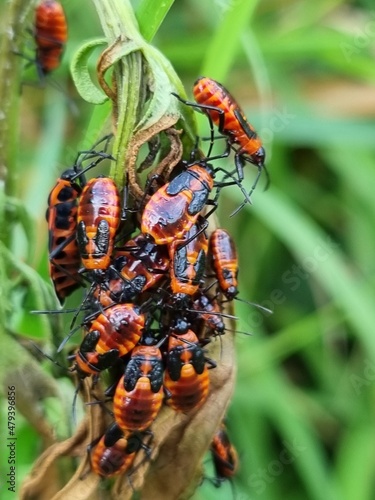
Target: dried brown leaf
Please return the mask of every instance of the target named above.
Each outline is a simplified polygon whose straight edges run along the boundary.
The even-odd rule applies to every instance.
[[[112,101],[114,105],[116,105],[117,99],[117,90],[111,88],[108,84],[105,79],[105,74],[113,65],[116,62],[122,57],[124,41],[123,37],[118,37],[113,44],[107,47],[101,54],[98,60],[97,69],[98,81],[103,90],[106,94]]]
[[[233,392],[236,368],[235,361],[234,334],[235,326],[232,321],[225,320],[228,330],[225,335],[212,338],[206,349],[206,355],[217,363],[216,367],[209,372],[210,380],[210,390],[207,400],[203,406],[196,411],[189,414],[182,414],[164,406],[151,428],[153,435],[150,445],[151,449],[151,459],[143,450],[137,454],[132,471],[116,479],[110,492],[105,491],[105,498],[113,500],[130,500],[136,491],[142,500],[184,500],[190,498],[200,481],[202,460],[211,443],[214,434],[224,418]],[[30,476],[23,485],[20,500],[42,500],[46,499],[59,500],[71,499],[80,500],[100,500],[103,496],[100,485],[100,478],[91,472],[87,446],[95,439],[102,435],[112,419],[103,404],[87,405],[87,416],[73,437],[61,443],[57,443],[45,451],[36,463]],[[80,458],[81,462],[75,473],[62,489],[57,467],[57,460],[63,456]],[[100,383],[92,387],[92,380],[85,380],[83,398],[87,402],[95,400],[103,401],[104,397]],[[216,223],[211,217],[208,234],[215,228]],[[231,303],[224,313],[233,314]]]
[[[44,416],[42,407],[37,403],[48,397],[56,397],[58,394],[58,387],[54,380],[41,370],[40,366],[33,361],[28,361],[20,366],[9,368],[3,382],[3,388],[14,385],[17,389],[17,397],[16,399],[17,409],[28,421],[34,428],[42,438],[44,447],[48,446],[54,442],[54,433],[51,426]]]
[[[162,175],[167,178],[169,174],[181,159],[182,155],[182,145],[179,136],[179,132],[172,128],[176,123],[179,117],[171,115],[164,115],[156,124],[145,130],[141,130],[133,136],[129,146],[128,163],[127,167],[129,187],[129,191],[136,200],[140,201],[145,199],[144,190],[139,184],[137,176],[137,170],[136,163],[139,151],[142,145],[146,143],[153,137],[159,133],[164,131],[170,141],[170,150],[166,157],[162,159],[160,163],[152,173],[154,175]]]
[[[91,473],[87,447],[96,437],[102,435],[110,420],[109,415],[102,405],[88,405],[88,413],[72,437],[62,442],[55,443],[44,451],[35,464],[30,474],[23,483],[20,494],[20,500],[54,500],[72,498],[76,500],[95,499],[100,478]],[[63,457],[79,458],[81,462],[74,475],[64,487],[61,483],[61,475],[58,461]],[[83,384],[83,398],[85,402],[92,401],[92,393],[99,400],[104,398],[99,385],[92,389],[92,380],[85,380]]]
[[[140,492],[140,498],[147,500],[173,500],[189,498],[201,476],[201,462],[215,432],[225,415],[233,390],[235,374],[234,349],[234,335],[228,332],[224,336],[213,339],[207,350],[207,355],[217,362],[217,367],[210,371],[210,392],[206,403],[197,411],[188,415],[176,412],[165,405],[152,427],[153,436],[151,444],[152,455],[150,460],[143,451],[138,454],[132,474],[119,477],[113,486],[111,498],[125,500],[131,498],[135,491]],[[74,498],[76,500],[100,499],[100,478],[91,472],[87,446],[96,438],[102,435],[111,419],[103,405],[88,405],[88,414],[77,430],[74,436],[65,441],[53,444],[41,456],[35,464],[31,473],[22,486],[20,500],[61,500]],[[62,488],[58,462],[61,457],[79,458],[81,462],[78,468],[66,485]],[[85,381],[84,401],[91,401],[94,393],[96,399],[104,399],[99,384],[92,390],[90,381]],[[233,324],[227,327],[233,330]]]
[[[146,500],[173,500],[189,498],[201,476],[200,471],[202,459],[208,448],[214,434],[224,417],[233,391],[235,375],[234,336],[228,332],[222,337],[214,339],[208,349],[207,355],[218,362],[218,366],[210,371],[210,391],[207,401],[199,410],[192,414],[186,415],[175,412],[165,406],[152,427],[154,438],[152,442],[152,458],[150,462],[144,457],[138,457],[142,464],[135,464],[135,471],[130,477],[131,484],[136,491],[140,491],[140,498]],[[129,480],[126,476],[118,479],[113,489],[114,499],[128,500],[132,497],[133,491],[129,484]],[[227,327],[233,330],[233,324]]]

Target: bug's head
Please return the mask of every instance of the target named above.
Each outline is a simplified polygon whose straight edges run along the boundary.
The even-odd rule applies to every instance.
[[[182,317],[179,317],[175,318],[170,329],[175,333],[178,335],[183,334],[184,334],[188,331],[191,326],[190,322],[186,318],[181,316]],[[183,304],[185,305],[185,301]]]
[[[182,310],[186,309],[189,305],[191,300],[190,296],[184,293],[177,293],[172,296],[171,301],[171,305],[177,310]]]
[[[265,151],[263,147],[260,147],[255,153],[251,155],[251,159],[252,163],[253,163],[260,168],[261,168],[264,166],[265,160],[265,155],[266,157]]]
[[[229,300],[233,300],[239,292],[238,291],[237,287],[236,287],[232,285],[226,289],[224,293],[227,299]]]

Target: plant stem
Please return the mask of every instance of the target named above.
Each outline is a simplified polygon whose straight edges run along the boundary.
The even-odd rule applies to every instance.
[[[111,169],[110,174],[121,192],[125,182],[126,157],[128,146],[138,119],[138,115],[140,96],[143,57],[140,51],[134,51],[119,61],[114,66],[114,75],[117,98],[117,111],[116,136],[113,148],[113,154],[116,159]],[[108,40],[109,47],[121,37],[125,43],[129,40],[136,41],[142,44],[143,40],[139,32],[136,18],[129,0],[93,0],[96,8],[105,34]]]
[[[134,14],[133,9],[129,0],[93,0],[101,22],[104,33],[110,42],[113,43],[118,36],[123,35],[134,40],[140,39],[140,35],[138,30],[137,21]]]
[[[17,156],[19,125],[20,92],[22,68],[24,64],[22,58],[17,55],[16,50],[21,53],[20,44],[26,30],[26,22],[28,14],[36,2],[28,0],[14,0],[10,2],[1,38],[0,57],[0,101],[1,105],[0,114],[0,188],[6,196],[15,196],[18,183]],[[6,224],[2,224],[1,240],[9,248],[12,225],[8,219]],[[5,221],[6,202],[0,204],[0,221]]]

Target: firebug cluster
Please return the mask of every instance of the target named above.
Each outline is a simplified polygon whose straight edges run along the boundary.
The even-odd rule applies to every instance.
[[[210,147],[205,157],[196,151],[186,152],[191,161],[178,163],[167,179],[146,183],[144,198],[128,207],[124,195],[111,178],[96,171],[103,161],[111,162],[115,159],[107,152],[111,137],[104,138],[89,151],[79,152],[73,166],[61,174],[48,198],[47,218],[49,237],[49,272],[58,300],[63,305],[66,297],[81,289],[83,297],[74,319],[83,316],[79,327],[73,328],[59,348],[60,351],[78,328],[84,337],[72,356],[71,370],[82,380],[91,377],[94,383],[106,371],[116,374],[114,382],[105,395],[113,402],[112,423],[89,447],[92,472],[106,478],[130,472],[138,450],[143,449],[150,456],[152,443],[152,427],[163,406],[190,415],[204,405],[210,392],[210,373],[221,360],[208,359],[205,347],[214,337],[224,335],[226,330],[222,305],[238,296],[238,258],[234,241],[225,229],[210,230],[210,216],[218,206],[221,191],[228,186],[237,186],[244,195],[244,203],[248,203],[263,171],[268,175],[264,165],[265,153],[261,140],[230,93],[219,83],[203,76],[195,82],[193,90],[195,101],[186,101],[175,95],[183,106],[190,106],[207,116],[211,129]],[[36,59],[45,75],[58,66],[66,38],[65,19],[57,1],[45,0],[37,6],[35,32],[37,48]],[[238,466],[238,456],[229,439],[223,424],[213,438],[211,450],[217,475],[215,485],[234,476]],[[254,164],[258,173],[249,193],[242,187],[246,163]],[[216,132],[224,140],[225,148],[221,155],[212,155]],[[230,172],[217,164],[234,151],[234,169]]]

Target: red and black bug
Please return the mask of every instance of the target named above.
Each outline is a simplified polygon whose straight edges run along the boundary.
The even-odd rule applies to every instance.
[[[48,208],[46,214],[46,218],[48,223],[49,239],[48,247],[49,249],[49,264],[50,274],[58,299],[62,303],[67,296],[80,286],[81,280],[78,273],[81,261],[76,239],[77,215],[78,199],[82,191],[81,185],[77,176],[76,170],[72,169],[67,169],[61,176],[54,187],[51,191],[48,200]]]
[[[88,270],[104,270],[109,267],[114,244],[115,235],[120,223],[121,202],[119,193],[113,180],[107,177],[98,177],[89,180],[85,186],[82,192],[78,207],[77,222],[77,242],[83,265]]]
[[[208,241],[204,232],[202,232],[196,223],[186,234],[184,240],[174,240],[169,246],[169,252],[171,263],[170,269],[171,283],[171,289],[173,293],[179,297],[189,296],[192,297],[197,291],[202,282],[206,265],[206,258],[208,247]]]
[[[110,266],[106,271],[105,275],[98,282],[93,284],[93,287],[85,300],[90,304],[92,301],[95,306],[98,302],[103,307],[108,307],[120,303],[124,303],[132,301],[142,292],[147,279],[142,275],[136,276],[129,281],[120,274],[123,268],[123,260],[115,258]]]
[[[222,424],[215,434],[211,443],[210,449],[212,454],[213,462],[215,468],[216,478],[213,482],[216,486],[220,486],[222,482],[233,477],[237,472],[239,464],[238,455],[233,445],[230,441],[224,424]]]
[[[216,229],[211,235],[209,242],[209,251],[211,256],[213,269],[218,280],[219,287],[228,300],[232,300],[238,293],[238,282],[237,278],[238,274],[238,258],[236,249],[233,241],[228,232],[222,229]]]
[[[166,402],[170,406],[177,411],[188,412],[200,407],[207,398],[209,390],[209,378],[205,355],[203,350],[199,345],[197,336],[192,330],[188,330],[185,334],[177,335],[171,334],[169,338],[166,370],[164,376],[164,384],[170,395]]]
[[[248,201],[258,182],[263,169],[267,176],[267,186],[269,182],[269,177],[268,172],[264,164],[265,160],[265,151],[261,140],[255,130],[246,118],[242,110],[234,98],[221,84],[210,78],[205,77],[201,77],[194,83],[193,92],[196,103],[186,101],[174,94],[179,100],[186,104],[199,109],[207,115],[211,124],[211,146],[207,156],[210,161],[227,156],[232,148],[235,152],[235,162],[239,184],[244,179],[243,168],[245,162],[249,162],[255,165],[258,169],[258,174],[245,201]],[[220,133],[227,138],[228,147],[222,155],[210,157],[213,141],[213,128],[212,123],[216,124]]]
[[[156,243],[160,245],[167,244],[177,239],[181,239],[192,227],[197,221],[200,213],[209,202],[208,198],[214,186],[214,171],[210,164],[203,163],[196,163],[188,167],[171,181],[167,183],[154,193],[146,205],[142,215],[141,229],[144,234],[151,235]]]
[[[134,238],[128,241],[123,249],[118,249],[115,254],[115,260],[121,262],[122,269],[120,274],[127,280],[131,280],[138,276],[144,276],[145,282],[142,291],[144,291],[155,286],[166,274],[169,268],[169,258],[165,246],[158,245],[150,241],[141,233]]]
[[[269,314],[273,314],[271,310],[259,304],[243,300],[238,297],[238,282],[237,278],[239,269],[237,251],[234,243],[228,232],[222,229],[216,229],[211,235],[209,242],[209,253],[211,257],[211,264],[218,282],[219,289],[229,301],[234,299],[255,307]],[[247,332],[241,332],[247,334]]]
[[[169,268],[169,259],[166,247],[158,245],[148,240],[143,234],[140,234],[133,239],[128,241],[123,249],[117,249],[111,265],[108,269],[105,276],[94,290],[94,295],[104,307],[113,303],[121,303],[125,301],[133,300],[139,294],[155,286],[166,275]]]
[[[145,328],[147,321],[146,315],[142,313],[140,308],[133,304],[117,304],[110,307],[105,310],[92,321],[88,332],[85,336],[78,351],[75,355],[75,368],[82,378],[91,375],[96,375],[114,364],[118,357],[123,356],[132,350],[140,339]],[[65,341],[59,348],[60,351],[65,343]]]
[[[46,216],[49,235],[49,261],[50,275],[53,282],[58,299],[62,303],[64,299],[83,283],[79,271],[81,264],[81,260],[76,238],[78,206],[78,201],[86,181],[84,172],[94,167],[104,159],[112,157],[105,152],[110,136],[106,136],[93,146],[90,151],[80,151],[72,168],[64,171],[49,194]],[[106,140],[106,144],[103,151],[96,151],[94,147]],[[82,168],[83,162],[94,159],[88,166]]]
[[[149,346],[141,345],[134,348],[124,374],[119,381],[114,395],[113,408],[115,419],[119,427],[124,431],[142,431],[147,429],[155,419],[161,407],[164,395],[163,390],[163,376],[164,368],[160,349],[156,346]]]
[[[108,478],[122,474],[131,467],[138,451],[145,446],[142,441],[141,434],[137,432],[133,433],[124,433],[115,422],[107,429],[106,433],[102,436],[97,444],[89,447],[91,466],[94,473],[104,478]]]
[[[36,46],[36,59],[37,67],[41,74],[45,75],[56,69],[59,65],[67,39],[67,24],[64,11],[62,5],[55,0],[42,0],[36,8],[35,13],[34,35]]]
[[[264,168],[265,152],[261,140],[254,129],[247,120],[242,110],[232,95],[219,83],[212,79],[205,77],[201,77],[195,83],[193,89],[194,98],[201,108],[211,119],[218,127],[220,133],[228,137],[229,144],[236,147],[236,163],[241,181],[243,177],[242,166],[242,160],[251,162],[260,169]]]
[[[225,333],[225,324],[223,320],[223,315],[219,306],[216,300],[209,298],[205,293],[201,293],[194,297],[192,305],[193,310],[195,310],[198,318],[203,320],[208,328],[214,332],[218,335],[221,335]]]
[[[96,351],[96,346],[100,337],[98,330],[93,332],[90,332],[86,335],[81,344],[79,349],[74,356],[75,362],[73,368],[73,370],[78,372],[80,378],[84,378],[91,375],[97,375],[102,371],[111,367],[119,357],[119,350],[116,348],[109,349],[101,354]]]

